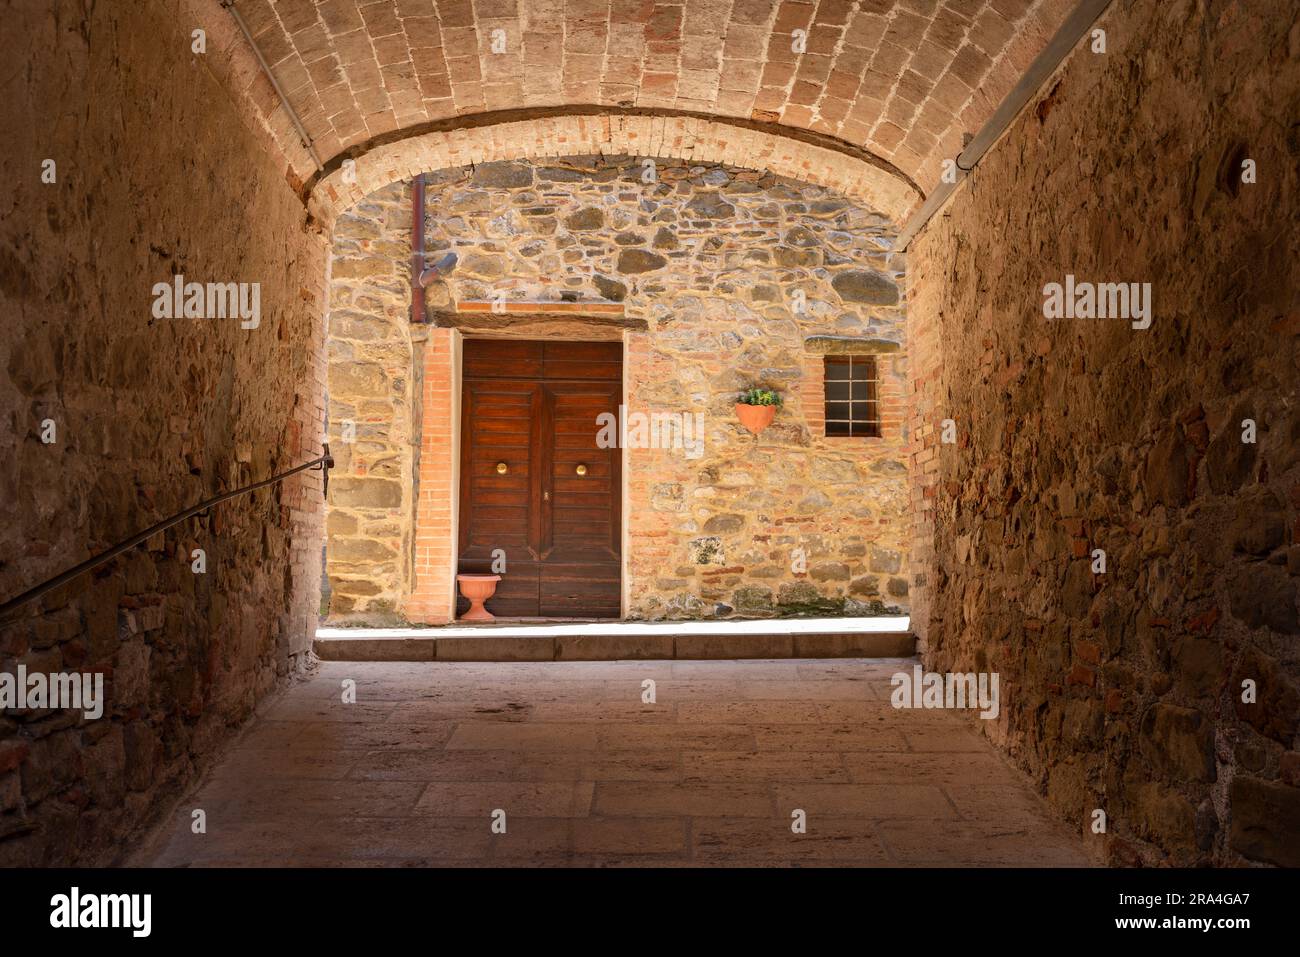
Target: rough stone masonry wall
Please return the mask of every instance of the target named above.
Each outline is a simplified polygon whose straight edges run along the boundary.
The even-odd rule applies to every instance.
[[[681,449],[631,449],[624,515],[629,531],[629,617],[662,618],[863,612],[906,609],[907,490],[902,405],[906,366],[898,288],[902,263],[885,261],[894,233],[887,221],[826,189],[730,167],[659,162],[652,183],[636,158],[572,158],[543,165],[507,161],[428,175],[426,243],[432,259],[453,248],[461,259],[449,282],[428,287],[430,309],[448,310],[465,301],[617,301],[648,330],[627,333],[625,359],[630,413],[704,413],[704,455],[688,459]],[[329,373],[331,425],[343,467],[331,491],[329,562],[332,616],[373,622],[398,615],[411,586],[408,555],[414,520],[411,474],[412,346],[408,323],[409,185],[396,183],[368,197],[337,223],[332,266]],[[821,425],[821,355],[805,341],[814,336],[852,337],[879,356],[885,425],[881,439],[827,439]],[[739,392],[751,385],[775,386],[787,400],[774,425],[757,440],[739,426],[732,407]],[[356,427],[355,445],[342,446],[344,419]],[[792,567],[796,548],[807,554],[803,567]]]
[[[209,59],[191,53],[191,21],[149,2],[19,5],[6,13],[4,48],[10,63],[0,113],[7,138],[0,159],[6,197],[0,236],[0,595],[6,599],[203,498],[255,481],[318,454],[322,420],[324,243],[304,230],[304,208],[284,179],[285,160],[269,150],[217,76],[226,63],[217,50],[234,39],[210,33]],[[306,662],[319,599],[320,479],[313,473],[216,508],[44,597],[0,625],[0,670],[103,672],[107,702],[102,719],[86,720],[80,711],[0,711],[0,865],[102,863],[131,847],[131,832],[162,811],[263,697]],[[247,331],[232,319],[154,319],[152,286],[176,273],[192,281],[261,282],[261,325]],[[191,572],[193,548],[206,550],[207,573]],[[55,160],[56,182],[42,183],[42,162]],[[53,444],[39,439],[46,418],[58,429]]]
[[[1077,49],[1045,96],[1026,110],[909,250],[910,317],[932,326],[943,360],[921,395],[932,429],[945,417],[957,422],[958,443],[933,442],[934,531],[927,664],[931,670],[992,671],[1001,674],[1002,715],[981,725],[1039,784],[1053,805],[1115,863],[1265,863],[1300,866],[1300,631],[1296,606],[1300,558],[1300,301],[1300,240],[1295,229],[1300,118],[1300,28],[1289,3],[1116,2],[1103,20],[1109,52]],[[1144,332],[1122,319],[1043,319],[1043,287],[1069,273],[1081,281],[1152,282],[1155,318]],[[1243,419],[1258,423],[1258,442],[1242,443]],[[1106,835],[1092,834],[1094,808],[1107,814]],[[1257,163],[1257,183],[1240,181],[1244,159]],[[1105,550],[1106,574],[1093,575],[1090,554]],[[1246,679],[1257,682],[1258,703],[1242,703]]]
[[[336,223],[331,250],[327,347],[329,432],[335,461],[327,519],[327,573],[329,581],[329,613],[333,619],[350,618],[376,624],[403,621],[403,604],[414,585],[411,551],[415,525],[413,476],[418,406],[418,333],[410,327],[410,261],[411,209],[409,184],[396,183],[364,200]]]

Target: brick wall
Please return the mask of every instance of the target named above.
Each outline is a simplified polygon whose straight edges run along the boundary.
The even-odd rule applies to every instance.
[[[424,355],[418,495],[415,518],[415,575],[411,596],[405,606],[408,619],[419,622],[444,623],[454,618],[456,557],[456,512],[459,495],[458,439],[460,418],[459,375],[459,334],[452,329],[435,328],[429,330]]]

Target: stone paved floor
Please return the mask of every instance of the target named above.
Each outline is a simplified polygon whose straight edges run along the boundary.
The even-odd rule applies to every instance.
[[[355,865],[1084,865],[1082,843],[1051,817],[1044,803],[963,720],[949,712],[892,709],[888,677],[913,661],[783,660],[532,663],[325,663],[314,679],[294,687],[261,716],[135,863],[164,866]],[[206,811],[207,834],[191,834],[191,810]],[[341,703],[341,685],[347,677],[356,680],[356,704]],[[493,835],[490,816],[497,808],[506,811],[506,834]],[[791,833],[792,810],[807,812],[807,834]],[[657,704],[641,704],[643,680],[654,679]]]

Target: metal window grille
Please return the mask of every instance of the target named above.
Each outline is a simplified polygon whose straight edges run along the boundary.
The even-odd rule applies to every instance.
[[[875,356],[836,355],[824,357],[825,435],[829,437],[877,437],[881,436],[880,419],[878,366]]]

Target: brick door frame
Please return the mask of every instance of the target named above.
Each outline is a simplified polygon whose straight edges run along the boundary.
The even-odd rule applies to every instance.
[[[630,406],[630,373],[635,353],[632,347],[635,333],[625,330],[620,339],[622,347],[620,407],[617,411],[620,417],[619,434],[621,460],[620,471],[620,486],[618,493],[621,497],[620,522],[620,620],[627,620],[630,606],[631,571],[629,563],[630,557],[631,540],[629,531],[631,524],[629,509],[631,503],[630,490],[631,461],[628,448],[623,440],[621,420]],[[644,339],[646,335],[642,334],[637,338]]]
[[[447,624],[455,620],[457,543],[459,518],[461,383],[462,334],[454,328],[430,327],[423,351],[419,417],[420,433],[418,437],[419,459],[413,483],[417,492],[414,505],[413,564],[413,587],[403,609],[407,619],[418,624]]]
[[[430,327],[424,347],[420,400],[419,464],[416,470],[417,493],[414,506],[413,587],[404,605],[404,616],[413,623],[444,625],[454,623],[457,597],[456,577],[459,557],[460,464],[463,438],[461,424],[464,383],[462,354],[465,335],[457,328]],[[618,491],[622,500],[620,539],[620,620],[626,620],[629,603],[629,523],[627,513],[630,461],[627,447],[621,446],[621,483]],[[623,348],[621,402],[626,409],[629,399],[629,338],[626,332],[618,339]],[[507,331],[501,338],[530,338],[527,327]]]

